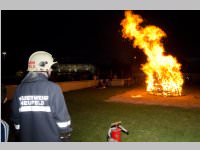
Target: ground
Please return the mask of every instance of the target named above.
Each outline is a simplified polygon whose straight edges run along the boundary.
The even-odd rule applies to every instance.
[[[125,142],[199,142],[200,140],[200,116],[200,108],[199,110],[200,102],[200,86],[192,86],[184,87],[184,96],[178,97],[165,97],[149,95],[145,92],[145,88],[140,86],[126,87],[114,87],[101,89],[97,88],[91,88],[74,91],[66,92],[64,94],[71,118],[73,130],[72,135],[72,142],[106,142],[107,133],[111,123],[118,121],[122,121],[122,125],[131,133],[128,135],[122,133],[122,141]],[[12,128],[14,126],[9,122],[10,112],[10,103],[6,103],[7,108],[3,114],[5,115],[5,119],[10,125],[11,129],[9,139],[10,142],[17,141]],[[188,107],[186,109],[181,107]]]
[[[184,87],[183,91],[183,95],[181,96],[172,97],[160,96],[153,95],[146,92],[145,87],[137,87],[133,88],[133,89],[121,94],[113,96],[106,100],[108,102],[118,102],[136,104],[154,105],[169,106],[179,107],[190,108],[200,108],[200,88],[196,86]]]

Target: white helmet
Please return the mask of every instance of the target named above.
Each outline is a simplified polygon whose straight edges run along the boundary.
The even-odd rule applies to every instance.
[[[38,52],[34,52],[29,58],[28,65],[28,71],[49,71],[52,65],[58,62],[54,62],[53,59],[52,55],[44,51],[36,51]]]

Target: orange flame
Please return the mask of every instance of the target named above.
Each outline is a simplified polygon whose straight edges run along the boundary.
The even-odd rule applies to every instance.
[[[164,51],[165,51],[162,43],[161,42],[162,37],[166,37],[166,33],[158,27],[151,25],[144,27],[140,25],[143,21],[142,17],[129,11],[125,11],[125,19],[122,20],[121,24],[123,28],[122,31],[122,36],[123,38],[127,38],[131,40],[133,40],[133,47],[137,47],[143,51],[147,57],[147,63],[142,65],[142,71],[146,74],[146,78],[147,90],[149,92],[157,95],[174,96],[180,96],[182,92],[183,78],[181,71],[181,66],[173,56],[169,55],[164,55]]]

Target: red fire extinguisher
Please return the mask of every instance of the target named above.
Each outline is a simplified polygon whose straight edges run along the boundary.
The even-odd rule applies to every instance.
[[[127,134],[129,134],[128,130],[127,130],[121,125],[121,121],[116,122],[112,123],[110,128],[109,128],[107,137],[107,141],[112,142],[121,142],[121,131]]]

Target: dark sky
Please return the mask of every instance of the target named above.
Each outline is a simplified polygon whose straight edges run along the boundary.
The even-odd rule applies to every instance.
[[[18,10],[10,11],[1,11],[1,43],[2,47],[1,50],[7,52],[6,59],[2,64],[5,67],[12,67],[16,69],[26,69],[28,58],[33,51],[44,50],[49,52],[61,63],[91,63],[97,65],[127,65],[131,63],[131,59],[136,55],[138,64],[145,62],[145,57],[142,51],[133,48],[131,42],[121,37],[121,28],[120,23],[124,16],[124,11],[120,10],[64,10],[38,11],[26,10],[20,11]],[[200,11],[184,10],[185,11],[177,10],[156,10],[152,11],[146,10],[138,10],[133,12],[135,12],[143,17],[145,25],[156,25],[166,32],[167,38],[163,39],[166,52],[178,58],[178,59],[183,65],[183,69],[196,72],[200,69],[200,50],[199,46],[200,42]]]

